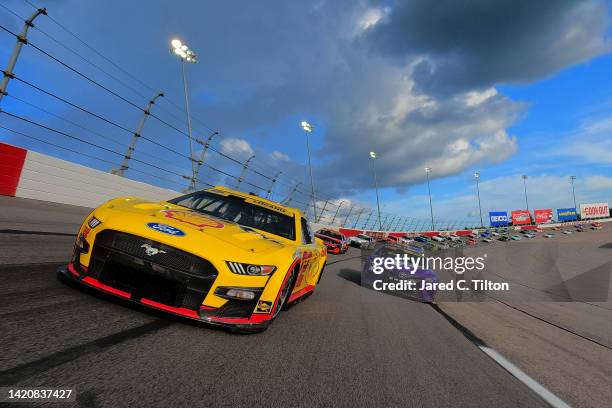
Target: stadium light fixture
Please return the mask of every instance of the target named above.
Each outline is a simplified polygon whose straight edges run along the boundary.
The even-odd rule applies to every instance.
[[[187,119],[190,154],[189,158],[191,162],[192,170],[192,174],[190,186],[192,190],[196,190],[196,180],[197,176],[196,163],[197,160],[194,158],[192,126],[190,112],[188,90],[185,69],[185,63],[197,63],[197,57],[196,53],[180,40],[176,38],[171,40],[170,44],[171,46],[171,51],[177,56],[178,56],[181,62],[181,70],[184,90],[185,104],[185,108]]]
[[[311,156],[309,138],[309,134],[313,132],[313,126],[309,122],[305,121],[301,121],[300,125],[301,125],[302,129],[306,132],[306,139],[308,159],[308,163],[309,171],[311,182],[311,193],[313,209],[313,222],[317,220],[316,211],[316,203],[315,194],[313,172],[312,174]]]
[[[377,156],[376,152],[370,150],[369,155],[371,159],[370,162],[370,167],[373,173],[374,180],[375,184],[376,197],[377,203],[378,219],[379,227],[379,231],[382,231],[381,213],[380,208],[379,191],[378,187],[376,170],[375,165],[375,160]]]

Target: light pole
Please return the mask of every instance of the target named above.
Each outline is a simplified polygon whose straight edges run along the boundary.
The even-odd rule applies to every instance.
[[[42,14],[47,15],[46,8],[38,9],[26,20],[21,32],[17,38],[17,42],[12,52],[10,57],[2,79],[0,82],[0,103],[3,97],[3,96],[7,94],[7,88],[10,79],[14,77],[13,70],[15,66],[23,45],[28,43],[27,36],[29,28],[34,26],[33,22],[35,18]]]
[[[576,176],[572,176],[574,175],[570,176],[569,177],[572,189],[574,205],[575,211],[576,209],[576,197],[575,192],[574,183],[576,179]]]
[[[427,184],[429,197],[430,211],[431,219],[432,231],[436,230],[435,229],[433,211],[432,200],[430,187],[429,174],[431,172],[431,168],[429,167],[425,167],[425,169],[427,180]]]
[[[331,225],[333,226],[333,224],[338,214],[340,209],[345,202],[345,200],[341,200],[338,204],[337,210],[336,211],[330,224]]]
[[[479,172],[475,172],[474,175],[476,183],[477,192],[479,211],[481,224],[481,228],[485,227],[484,226],[482,214],[481,201],[480,199],[479,186],[480,173]]]
[[[370,150],[369,155],[371,159],[370,162],[370,167],[373,173],[374,180],[375,184],[376,196],[377,203],[378,219],[379,229],[382,230],[381,216],[380,207],[379,194],[378,187],[376,170],[374,161],[377,157],[377,156],[376,152]]]
[[[523,182],[524,186],[524,190],[526,206],[527,211],[529,211],[528,197],[527,194],[526,181],[528,178],[528,176],[526,175],[522,175]]]
[[[311,193],[313,205],[313,220],[317,220],[316,211],[316,203],[315,196],[314,181],[312,172],[311,157],[309,139],[309,134],[313,131],[313,127],[310,123],[306,121],[302,121],[301,126],[306,133],[306,139],[308,159],[309,171],[311,182]]]
[[[192,169],[191,189],[195,190],[196,178],[196,161],[193,152],[193,141],[192,130],[187,83],[185,69],[185,63],[197,63],[197,55],[178,39],[173,39],[171,42],[172,52],[180,58],[181,62],[181,68],[184,91],[186,116],[187,116],[188,133],[190,153],[190,158]]]

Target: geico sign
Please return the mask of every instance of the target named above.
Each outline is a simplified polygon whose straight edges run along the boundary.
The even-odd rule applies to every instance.
[[[508,217],[506,216],[491,216],[490,219],[493,222],[504,222],[508,221]]]

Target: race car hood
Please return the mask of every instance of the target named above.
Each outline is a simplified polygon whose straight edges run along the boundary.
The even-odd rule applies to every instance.
[[[123,198],[111,201],[102,207],[105,219],[122,218],[121,213],[129,216],[130,225],[134,225],[138,228],[146,227],[169,235],[198,234],[204,240],[218,240],[251,254],[272,252],[287,247],[282,238],[231,222],[220,219],[165,202],[149,202],[132,198]]]

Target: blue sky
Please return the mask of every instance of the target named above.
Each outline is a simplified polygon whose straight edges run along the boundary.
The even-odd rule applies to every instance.
[[[145,87],[88,49],[43,15],[36,26],[86,59],[124,81],[120,84],[34,28],[29,38],[37,45],[141,106],[160,88],[177,106],[182,107],[182,91],[178,61],[167,51],[171,37],[183,38],[199,53],[200,63],[187,67],[197,137],[206,138],[210,128],[221,131],[214,147],[242,160],[255,153],[254,167],[266,174],[284,171],[274,198],[283,199],[297,181],[307,182],[305,139],[298,123],[305,118],[316,126],[311,138],[317,191],[322,196],[370,207],[376,201],[367,159],[369,149],[379,152],[377,165],[384,211],[426,218],[429,214],[424,166],[432,167],[432,191],[436,218],[473,220],[478,217],[473,172],[480,172],[483,211],[524,208],[521,174],[527,174],[531,208],[555,208],[572,204],[568,175],[577,175],[576,190],[579,202],[612,201],[612,93],[608,3],[597,1],[534,3],[526,0],[495,6],[488,1],[446,2],[433,11],[426,1],[353,1],[271,2],[265,6],[244,2],[183,2],[180,14],[173,5],[162,1],[99,2],[66,1],[34,2],[48,7],[51,16],[152,88]],[[139,121],[139,112],[26,46],[15,73],[132,130]],[[10,97],[3,99],[2,108],[123,153],[131,136],[13,80],[8,93],[87,128],[88,132]],[[2,130],[0,140],[105,170],[121,158],[1,115],[0,120],[6,127],[106,160],[94,160]],[[141,139],[136,157],[182,175],[189,170],[189,161]],[[180,177],[135,162],[127,176],[179,190],[184,182]],[[187,138],[150,119],[142,134],[187,155]],[[153,109],[161,118],[184,130],[184,113],[166,101],[161,101]],[[0,7],[0,23],[15,32],[21,28],[19,20]],[[212,154],[208,163],[236,175],[240,167]],[[0,63],[4,64],[15,40],[0,32]],[[22,16],[33,11],[23,0],[8,0],[2,4]],[[205,179],[212,184],[228,181],[209,170]],[[265,187],[268,181],[251,173],[249,181]]]

